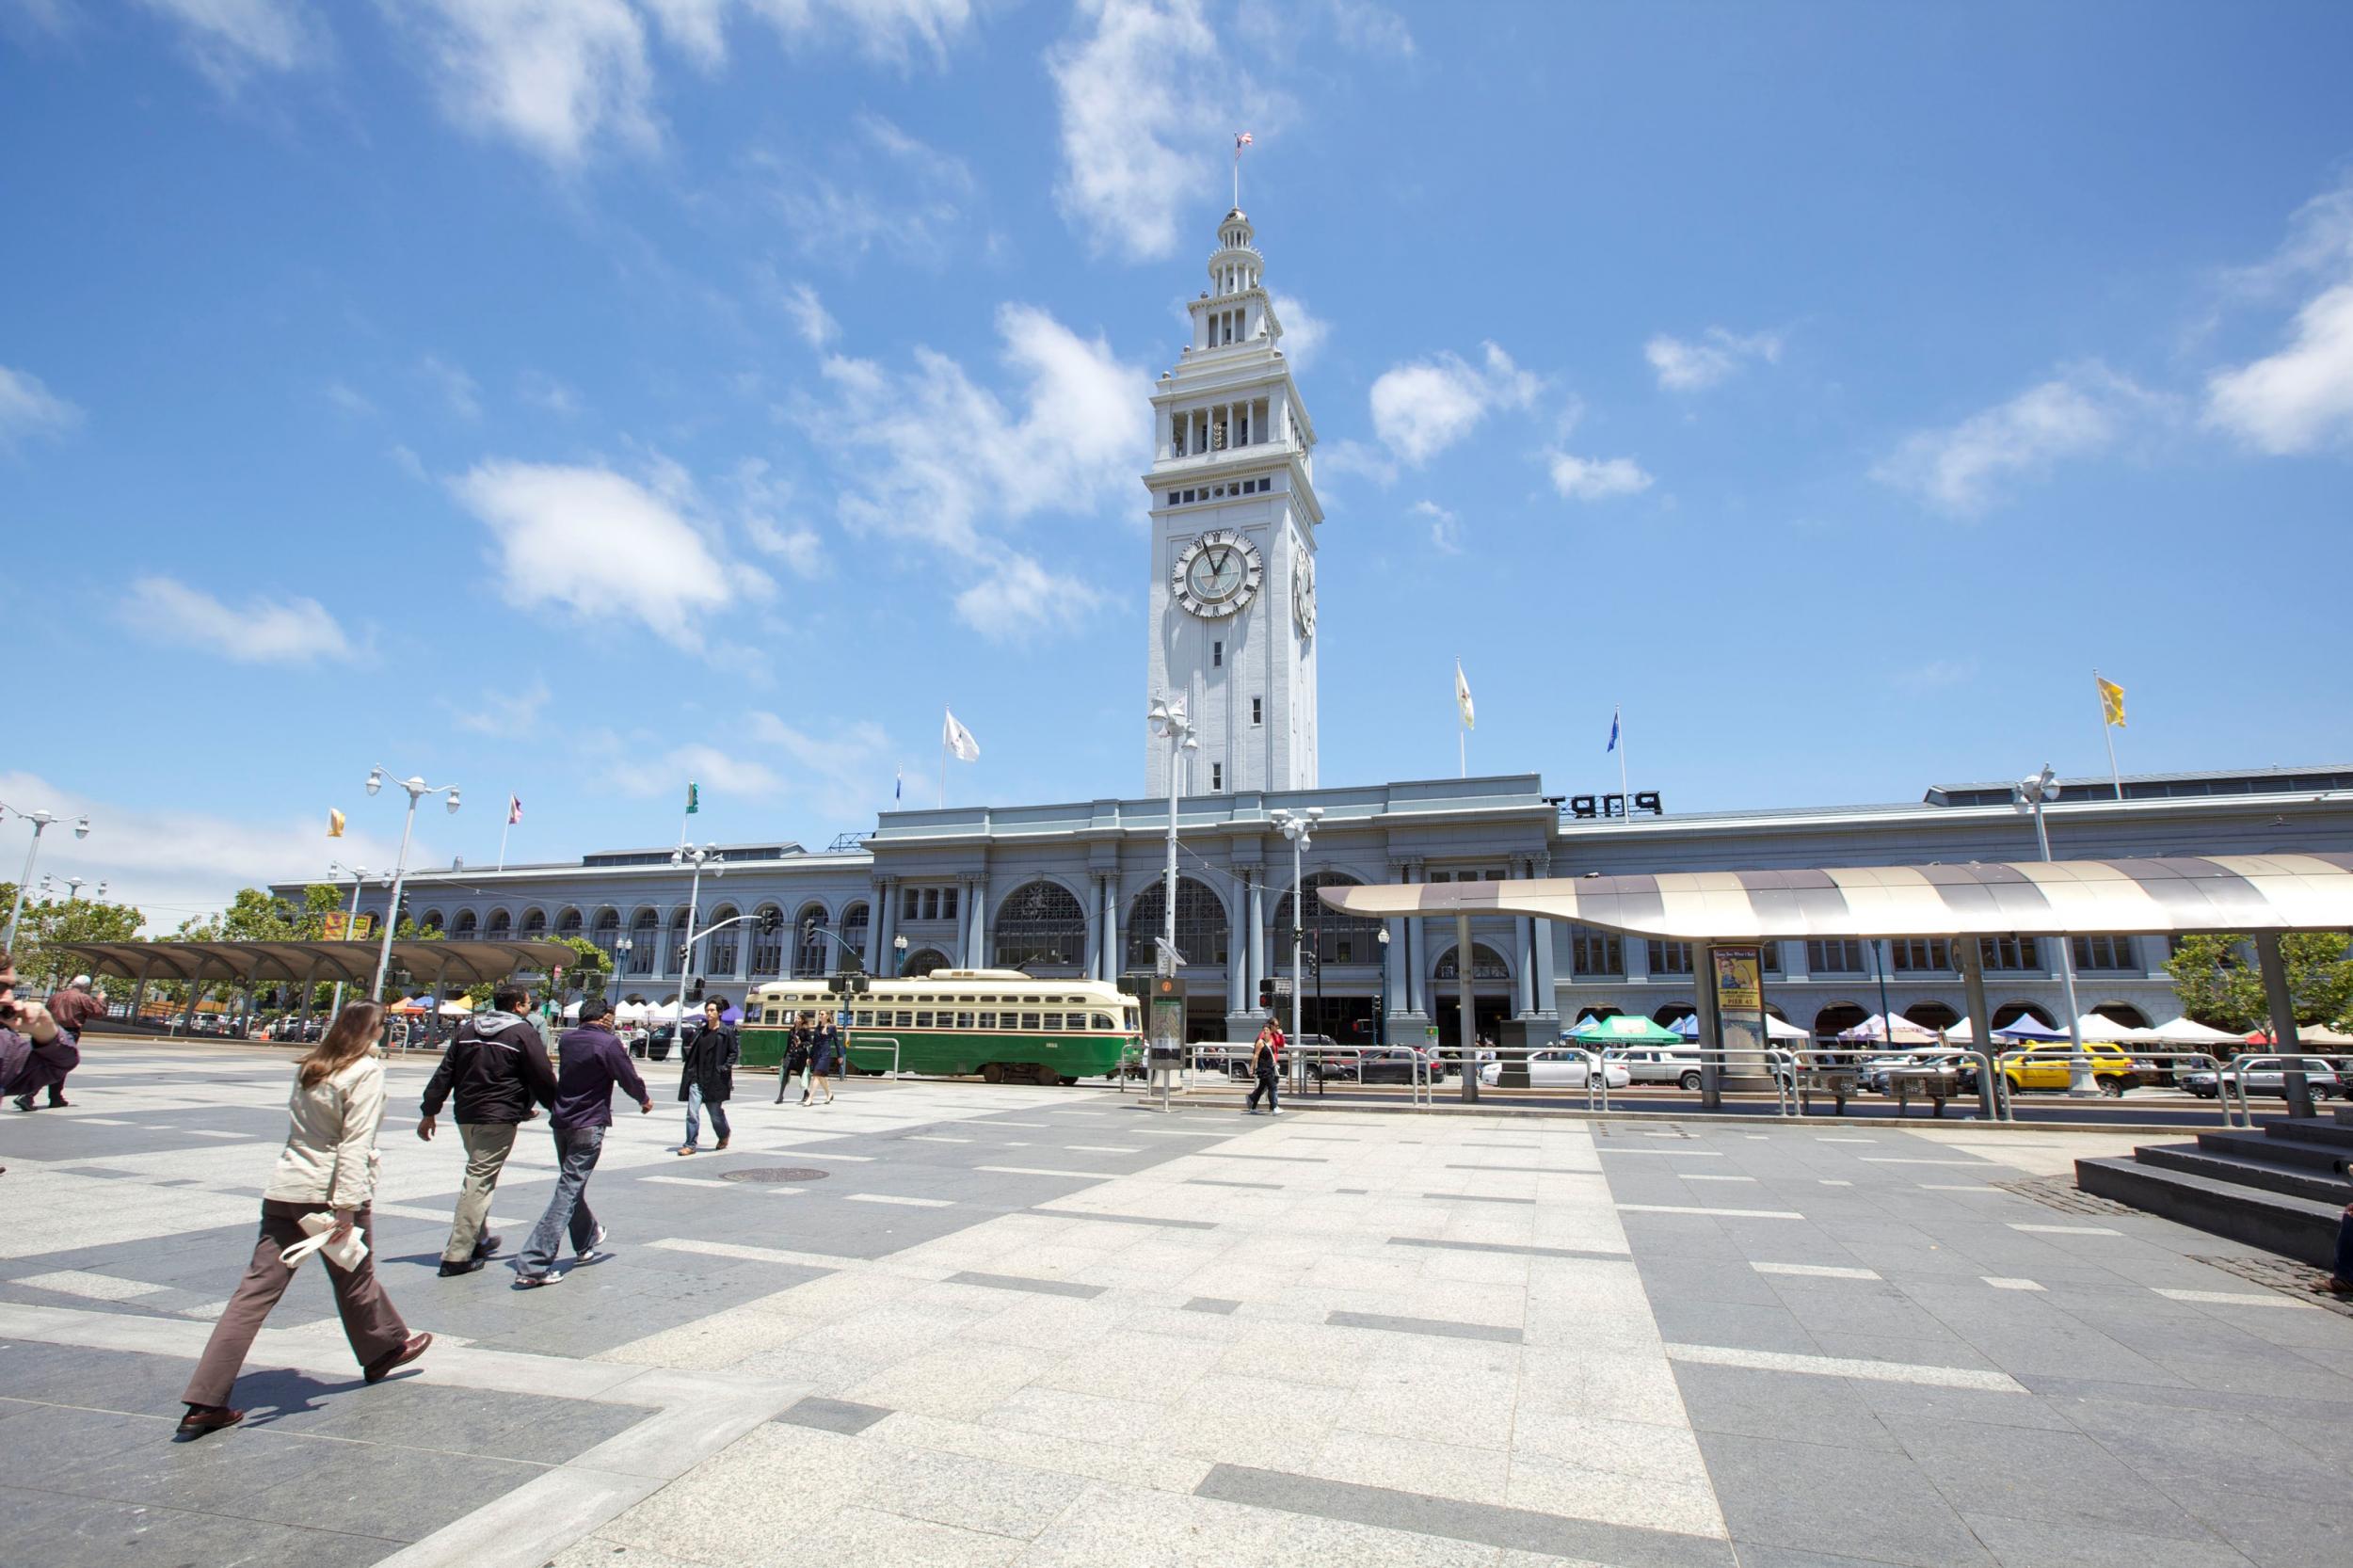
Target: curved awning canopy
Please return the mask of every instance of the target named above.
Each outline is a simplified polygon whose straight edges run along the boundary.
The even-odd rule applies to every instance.
[[[1478,915],[1534,916],[1647,936],[1685,940],[1921,936],[2248,933],[2353,929],[2353,854],[2279,854],[2259,856],[1829,868],[1320,888],[1319,894],[1333,908],[1372,918]]]
[[[130,979],[255,983],[323,981],[371,984],[374,979],[380,948],[373,941],[197,941],[55,943],[47,950],[94,976],[108,975]],[[578,953],[565,944],[541,941],[408,941],[392,943],[391,967],[425,984],[469,986],[522,972],[545,972],[551,965],[577,963]]]

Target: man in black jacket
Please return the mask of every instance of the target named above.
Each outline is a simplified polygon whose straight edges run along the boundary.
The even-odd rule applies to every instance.
[[[717,1138],[717,1150],[728,1148],[731,1132],[724,1105],[731,1096],[733,1070],[740,1061],[740,1046],[736,1027],[724,1021],[724,1005],[714,999],[705,1003],[703,1025],[685,1048],[679,1099],[686,1103],[686,1139],[674,1152],[682,1157],[697,1152],[701,1112],[708,1109]]]
[[[553,1106],[557,1080],[538,1029],[528,1019],[529,993],[510,984],[495,992],[490,1008],[463,1020],[431,1079],[423,1099],[418,1136],[430,1141],[440,1108],[455,1091],[457,1128],[467,1154],[467,1173],[440,1269],[442,1277],[478,1271],[497,1250],[501,1239],[485,1233],[492,1193],[512,1147],[519,1124],[536,1115],[536,1106]]]

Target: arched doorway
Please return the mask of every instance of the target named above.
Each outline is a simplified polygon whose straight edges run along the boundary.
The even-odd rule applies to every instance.
[[[1811,1031],[1817,1041],[1832,1042],[1842,1032],[1862,1024],[1870,1016],[1862,1006],[1849,1001],[1829,1003],[1817,1011]]]
[[[1613,1006],[1600,1005],[1590,1005],[1579,1009],[1572,1024],[1571,1028],[1590,1020],[1606,1018],[1620,1016],[1621,1010]]]
[[[1653,1022],[1663,1028],[1674,1028],[1682,1022],[1684,1018],[1694,1016],[1697,1011],[1695,1002],[1686,1002],[1679,1001],[1666,1004],[1656,1009],[1651,1016]]]
[[[2012,1000],[1996,1007],[1993,1014],[1992,1029],[1997,1032],[2022,1017],[2030,1017],[2046,1029],[2057,1029],[2056,1019],[2048,1009],[2038,1003]]]
[[[1022,885],[999,904],[993,924],[994,966],[1035,974],[1076,975],[1086,954],[1087,920],[1079,898],[1060,883],[1042,878]]]
[[[1214,890],[1193,878],[1179,876],[1176,907],[1175,940],[1178,952],[1188,964],[1187,1038],[1192,1041],[1223,1039],[1225,1032],[1225,986],[1215,983],[1229,961],[1230,931],[1225,905]],[[1156,939],[1162,935],[1165,905],[1163,882],[1158,877],[1128,904],[1124,929],[1127,970],[1151,972],[1157,966]],[[1255,1007],[1257,998],[1249,998],[1244,1004]]]
[[[1489,944],[1474,941],[1472,948],[1473,1028],[1477,1035],[1492,1044],[1502,1039],[1502,1026],[1512,1012],[1512,969],[1501,954]],[[1450,1055],[1458,1050],[1462,1039],[1458,949],[1450,946],[1437,957],[1432,970],[1429,991],[1433,1021],[1438,1030],[1438,1048]]]
[[[905,978],[927,976],[938,969],[949,967],[948,957],[936,949],[925,948],[909,953],[902,972]]]
[[[484,934],[486,940],[504,941],[510,938],[512,927],[509,912],[503,907],[492,911],[486,925]]]
[[[1903,1016],[1912,1022],[1930,1031],[1941,1032],[1947,1031],[1959,1023],[1961,1016],[1956,1009],[1941,1001],[1929,1000],[1914,1004],[1903,1010]]]
[[[2143,1011],[2129,1003],[2118,1002],[2103,1002],[2091,1010],[2118,1024],[2134,1029],[2146,1029],[2152,1027],[2151,1021]]]

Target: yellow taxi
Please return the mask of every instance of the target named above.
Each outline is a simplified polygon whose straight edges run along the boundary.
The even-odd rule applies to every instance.
[[[2003,1058],[2000,1067],[2010,1089],[2066,1090],[2073,1080],[2069,1060],[2078,1054],[2074,1047],[2064,1041],[2034,1044]],[[2115,1097],[2140,1082],[2133,1057],[2112,1042],[2085,1042],[2080,1053],[2090,1058],[2093,1080],[2102,1093]]]

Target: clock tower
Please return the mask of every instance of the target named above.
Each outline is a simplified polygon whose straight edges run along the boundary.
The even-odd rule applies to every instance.
[[[1222,219],[1208,270],[1211,286],[1188,304],[1193,337],[1154,392],[1156,458],[1144,480],[1150,494],[1152,572],[1147,699],[1181,696],[1200,744],[1183,763],[1185,795],[1312,788],[1318,784],[1315,557],[1321,513],[1311,481],[1314,431],[1280,344],[1283,329],[1264,284],[1252,225],[1238,208]],[[1147,795],[1168,792],[1169,747],[1147,740]]]

